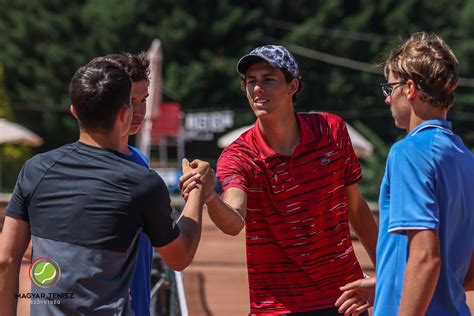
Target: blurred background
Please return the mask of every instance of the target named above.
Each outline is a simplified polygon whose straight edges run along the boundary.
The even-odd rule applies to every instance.
[[[384,60],[388,52],[411,33],[422,30],[436,32],[444,38],[460,59],[462,81],[456,95],[456,103],[448,118],[453,121],[455,131],[461,135],[471,149],[474,145],[474,71],[474,2],[458,0],[350,0],[315,1],[311,0],[258,0],[253,1],[211,0],[182,1],[178,0],[104,0],[98,1],[20,0],[14,1],[0,0],[0,117],[21,124],[45,140],[41,146],[32,148],[28,145],[0,145],[2,191],[10,192],[23,161],[33,154],[51,149],[75,140],[78,136],[77,124],[69,113],[68,84],[76,69],[96,56],[125,51],[134,53],[148,50],[154,38],[162,41],[162,101],[179,105],[179,129],[173,132],[184,136],[184,155],[191,158],[199,157],[215,163],[221,150],[217,145],[218,138],[232,130],[254,122],[254,117],[240,88],[240,78],[234,68],[238,59],[256,46],[269,43],[286,45],[299,62],[305,88],[297,107],[297,111],[329,111],[340,115],[374,145],[372,155],[362,160],[364,169],[363,192],[368,199],[376,200],[388,148],[404,133],[395,128],[378,84],[385,80],[380,69],[372,66]],[[158,167],[175,167],[179,153],[174,134],[166,142],[166,166],[159,158],[159,136],[152,144],[152,159]]]
[[[18,173],[25,160],[34,155],[77,140],[79,128],[69,112],[68,84],[75,71],[94,57],[111,53],[149,51],[154,39],[159,39],[161,51],[158,86],[160,94],[154,105],[149,145],[152,165],[162,175],[172,192],[176,192],[180,157],[198,158],[210,161],[214,166],[226,140],[233,139],[228,134],[252,124],[255,118],[240,87],[240,78],[235,68],[238,59],[255,47],[266,44],[284,44],[298,60],[303,78],[304,90],[296,107],[296,111],[326,111],[341,115],[354,129],[352,136],[359,137],[366,146],[359,157],[363,168],[362,192],[369,201],[376,202],[388,148],[405,133],[395,127],[379,86],[385,79],[378,64],[385,60],[389,51],[412,33],[419,31],[435,32],[443,37],[454,51],[460,62],[461,84],[457,91],[455,105],[449,115],[455,130],[470,148],[474,147],[474,0],[334,0],[328,1],[306,0],[196,0],[192,1],[174,0],[18,0],[14,1],[0,0],[0,122],[0,192],[11,193]],[[239,258],[228,257],[243,285],[244,297],[246,289],[243,236],[239,236],[239,251],[229,250]],[[224,244],[214,249],[216,257],[222,256],[221,250],[230,244],[210,224],[204,227]],[[191,270],[190,277],[197,280],[196,290],[205,298],[204,273]],[[200,252],[193,267],[204,266],[215,272],[208,253]],[[212,315],[212,305],[202,303],[202,314],[193,311],[192,315]],[[243,315],[248,310],[245,303],[242,308],[236,315]],[[216,279],[217,285],[235,280]],[[139,136],[132,139],[132,144],[139,145]],[[233,315],[227,310],[224,314],[217,312],[213,315]]]

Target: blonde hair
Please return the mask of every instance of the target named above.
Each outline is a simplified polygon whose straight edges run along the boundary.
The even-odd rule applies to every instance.
[[[412,34],[410,38],[403,43],[396,49],[392,51],[384,66],[384,71],[386,78],[391,71],[393,75],[404,81],[411,79],[415,82],[418,89],[422,91],[421,99],[437,107],[450,108],[454,103],[454,91],[457,87],[459,83],[459,63],[455,55],[446,43],[437,35],[433,33],[420,32]]]

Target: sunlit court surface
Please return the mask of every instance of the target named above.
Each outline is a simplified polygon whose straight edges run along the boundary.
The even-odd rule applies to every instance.
[[[138,316],[243,316],[327,309],[333,314],[339,283],[351,281],[365,283],[363,273],[375,278],[374,260],[379,263],[377,304],[369,310],[370,316],[396,315],[396,308],[427,304],[441,315],[453,305],[468,314],[460,282],[469,249],[474,248],[474,179],[474,116],[474,1],[422,0],[375,1],[315,0],[281,1],[159,1],[153,0],[81,1],[15,0],[3,5],[0,15],[0,238],[11,234],[0,260],[0,316],[13,313],[11,301],[16,294],[17,316],[35,316],[35,308],[60,313],[71,305],[94,309],[113,308]],[[124,127],[105,137],[106,127],[91,144],[80,141],[87,117],[71,96],[71,81],[78,69],[90,64],[103,65],[94,76],[97,80],[117,66],[126,72],[131,85],[129,98],[124,85],[110,98],[88,99],[83,109],[90,108],[90,122],[105,120],[89,131],[100,131],[110,117]],[[437,231],[441,239],[451,241],[449,247],[439,247],[445,260],[435,293],[445,293],[426,298],[435,276],[423,277],[419,270],[402,283],[405,262],[431,249],[428,242],[421,243],[415,252],[391,246],[410,235]],[[441,37],[457,61],[438,68],[434,53],[439,44],[402,59],[423,66],[418,69],[399,72],[394,52],[404,41],[421,32]],[[203,161],[207,168],[194,182],[201,196],[192,221],[193,233],[187,234],[178,219],[186,202],[180,177],[190,175],[183,159]],[[71,150],[71,160],[78,162],[59,178],[49,172],[63,164],[29,163],[42,160],[52,151],[73,143],[121,154],[104,164],[94,162],[101,154],[86,156]],[[447,140],[457,136],[461,145],[438,153],[471,155],[468,163],[430,163],[431,154],[412,154],[435,144],[421,139],[425,132],[433,132],[433,120],[444,122],[436,128]],[[153,233],[170,236],[160,224],[170,228],[180,227],[179,235],[193,236],[193,247],[169,258],[184,262],[167,261],[166,245],[153,242]],[[74,254],[77,246],[83,250],[127,252],[121,267],[118,259],[102,259],[103,273],[117,272],[106,282],[124,279],[120,286],[94,286],[105,279],[92,272],[98,257]],[[67,295],[68,290],[80,288],[84,283],[92,291],[88,301],[63,299],[62,305],[31,299],[33,292]],[[133,204],[122,212],[114,203],[122,185],[132,192],[147,191],[154,202]],[[17,292],[15,279],[9,268],[18,268],[19,249],[26,244],[27,220],[35,248],[32,264],[29,247],[22,259]],[[405,159],[393,149],[408,136],[421,137]],[[433,170],[454,178],[459,174],[464,182],[448,180],[413,181]],[[141,176],[131,185],[135,171],[153,174],[161,189],[146,190],[147,181]],[[450,220],[438,220],[436,228],[418,225],[424,211]],[[58,245],[41,247],[36,238],[59,243],[75,234],[79,235],[61,252]],[[398,216],[412,226],[399,226],[402,235],[383,228]],[[427,204],[438,206],[452,198],[464,202],[462,207],[449,206],[433,213]],[[442,197],[434,203],[424,203],[432,183]],[[106,107],[123,92],[120,115]],[[409,266],[434,271],[436,261],[427,258],[422,264]],[[85,170],[87,181],[96,176],[98,185],[81,185],[79,174]],[[474,316],[474,291],[466,293],[467,305]],[[25,190],[34,184],[54,193],[40,200],[41,189]],[[409,135],[418,119],[427,124],[415,135]],[[117,237],[113,249],[101,244],[87,245]],[[464,287],[474,289],[473,273],[468,273]],[[58,261],[59,270],[45,269],[47,260]],[[449,111],[446,117],[432,115],[439,106]],[[97,221],[109,208],[120,213]],[[404,304],[386,303],[398,299],[404,285]],[[366,297],[354,299],[352,307],[365,305]],[[112,231],[97,238],[83,236],[100,234],[100,228]],[[86,211],[91,199],[96,200],[94,212]],[[62,220],[38,215],[48,211]],[[16,219],[17,229],[9,230],[11,219]],[[83,279],[77,267],[88,267]],[[202,233],[197,224],[202,207]],[[111,173],[124,180],[108,181]],[[142,195],[126,193],[124,200]],[[159,213],[166,217],[149,223]],[[39,233],[42,228],[58,238]],[[445,231],[455,234],[456,239],[446,237]],[[214,195],[201,188],[214,187]],[[47,183],[48,179],[58,184],[57,189]],[[88,214],[92,219],[76,224]],[[422,201],[418,210],[409,206]],[[106,199],[102,189],[114,196]],[[50,206],[65,200],[56,209]],[[413,191],[408,199],[404,190]]]
[[[189,315],[202,316],[216,316],[220,315],[239,316],[248,314],[249,299],[245,258],[245,232],[243,231],[236,237],[225,235],[217,229],[205,212],[203,220],[202,242],[192,264],[184,273],[184,283],[189,311]],[[353,245],[358,259],[364,271],[371,276],[376,274],[368,256],[360,243],[353,234]],[[474,312],[474,292],[468,292],[467,297],[471,312]],[[376,204],[370,204],[372,209],[376,208]]]
[[[236,316],[246,315],[249,310],[249,303],[247,277],[245,258],[245,232],[243,231],[236,237],[226,235],[219,231],[212,222],[205,211],[203,217],[203,226],[201,243],[193,263],[183,272],[183,279],[189,315],[196,316],[217,316],[221,315]],[[374,270],[369,258],[358,241],[353,238],[353,245],[357,256],[365,272],[370,275],[374,275]],[[29,267],[31,263],[24,259],[21,268],[19,293],[30,293]],[[19,299],[17,316],[29,316],[30,299]],[[10,196],[3,194],[0,203],[0,228],[4,222],[3,211]],[[467,299],[472,313],[474,311],[474,292],[467,292]],[[377,206],[370,204],[372,210]]]

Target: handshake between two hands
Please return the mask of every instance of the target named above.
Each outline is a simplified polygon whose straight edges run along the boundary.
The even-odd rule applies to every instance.
[[[183,174],[180,178],[180,189],[183,197],[187,202],[189,195],[192,190],[197,189],[202,190],[203,197],[205,203],[209,202],[215,195],[214,186],[214,171],[208,162],[196,159],[190,162],[186,159],[182,159],[182,170]]]

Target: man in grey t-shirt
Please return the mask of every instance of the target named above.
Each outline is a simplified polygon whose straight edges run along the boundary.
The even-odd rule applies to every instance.
[[[72,78],[69,89],[72,104],[71,111],[79,122],[80,136],[78,141],[36,156],[26,162],[19,176],[10,202],[5,212],[6,216],[0,243],[0,315],[15,315],[17,300],[29,294],[32,298],[31,315],[133,315],[128,294],[137,252],[137,236],[143,231],[158,250],[166,264],[175,270],[183,270],[192,260],[200,239],[204,189],[209,190],[213,188],[212,177],[203,176],[203,180],[193,196],[188,199],[180,219],[174,224],[170,216],[171,209],[169,195],[162,179],[155,173],[121,157],[118,153],[123,137],[129,130],[132,114],[130,103],[130,78],[118,64],[104,61],[80,68]],[[33,244],[33,251],[30,275],[32,280],[32,293],[18,293],[18,274],[22,256],[31,237]]]

